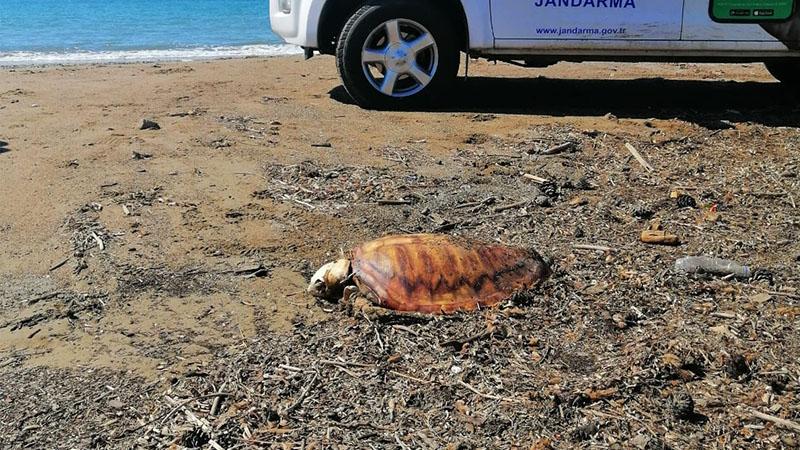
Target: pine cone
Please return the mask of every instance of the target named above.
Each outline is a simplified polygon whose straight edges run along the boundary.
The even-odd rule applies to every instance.
[[[683,391],[674,395],[672,399],[672,411],[674,416],[679,419],[686,419],[692,417],[694,414],[694,410],[695,404],[693,399],[689,393]]]
[[[686,194],[682,194],[677,197],[677,204],[679,208],[684,208],[688,207],[692,208],[696,208],[697,204],[695,199],[691,196]]]
[[[558,196],[558,187],[554,182],[550,181],[545,181],[547,182],[542,183],[539,188],[542,193],[550,198],[554,198]]]
[[[632,212],[633,217],[644,220],[648,220],[654,216],[654,212],[646,206],[642,205],[635,208]]]
[[[757,269],[753,274],[751,280],[753,282],[764,281],[771,285],[774,284],[774,274],[770,270],[764,269]]]

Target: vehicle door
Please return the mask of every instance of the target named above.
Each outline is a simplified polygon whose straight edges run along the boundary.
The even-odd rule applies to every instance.
[[[724,42],[737,43],[736,48],[746,50],[750,47],[764,49],[771,47],[782,48],[798,48],[800,44],[800,22],[796,10],[795,0],[685,0],[683,37],[684,41],[706,42],[722,46]],[[785,20],[787,15],[791,15],[790,20]],[[753,44],[748,46],[747,41]]]
[[[603,48],[630,47],[630,41],[678,41],[681,37],[684,0],[490,0],[492,20],[496,47],[547,46],[547,42],[582,41],[588,46],[599,45]]]

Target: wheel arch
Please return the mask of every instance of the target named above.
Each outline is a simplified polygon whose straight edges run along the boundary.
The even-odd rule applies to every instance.
[[[425,2],[423,0],[327,0],[323,7],[318,28],[318,50],[324,54],[335,54],[337,41],[342,30],[348,19],[362,6],[395,3]],[[462,0],[434,0],[437,6],[449,13],[455,11],[453,23],[457,33],[460,50],[467,51],[470,42],[468,20]]]

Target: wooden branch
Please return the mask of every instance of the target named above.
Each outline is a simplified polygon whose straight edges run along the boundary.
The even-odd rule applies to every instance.
[[[751,410],[751,413],[754,417],[774,423],[779,426],[796,432],[800,432],[800,425],[796,422],[790,420],[784,419],[757,411],[755,410]]]
[[[297,399],[281,413],[288,415],[301,406],[301,405],[307,397],[312,388],[315,386],[319,377],[319,373],[318,372],[314,374],[311,380],[303,389]]]
[[[101,238],[94,232],[91,232],[91,237],[95,240],[101,252],[105,250],[105,245]]]
[[[618,249],[611,247],[598,245],[586,244],[573,244],[573,248],[583,250],[591,250],[607,252],[614,252],[618,251]]]
[[[495,329],[492,329],[475,334],[467,337],[456,339],[445,341],[447,342],[439,343],[440,347],[456,347],[457,350],[462,348],[464,345],[484,338],[493,336],[496,331]]]
[[[644,158],[637,150],[634,146],[629,143],[625,143],[625,146],[627,149],[641,165],[644,168],[649,172],[653,172],[654,169]]]
[[[218,393],[210,394],[194,397],[178,405],[168,412],[149,421],[139,426],[132,430],[128,431],[122,434],[124,435],[128,433],[137,431],[157,421],[161,421],[161,426],[169,418],[185,406],[195,401],[210,398],[222,396],[230,396],[230,393],[223,393],[222,392]]]
[[[523,200],[525,201],[521,201],[510,204],[499,206],[495,208],[494,207],[494,212],[497,213],[512,209],[514,209],[526,206],[529,202],[528,200]]]
[[[797,300],[800,300],[800,295],[787,292],[765,290],[763,291],[771,295],[785,297]]]
[[[71,258],[71,256],[69,256],[64,259],[51,267],[50,267],[49,271],[51,272],[56,270],[65,265]]]
[[[518,403],[519,400],[511,398],[498,396],[484,393],[467,383],[462,380],[458,380],[458,383],[469,390],[477,395],[489,399],[501,401],[505,401],[514,403]]]
[[[548,180],[544,178],[536,176],[531,174],[526,173],[522,173],[522,177],[533,181],[534,182],[538,184],[542,184],[547,182]]]
[[[575,146],[575,142],[570,141],[550,148],[541,152],[541,155],[549,156],[550,155],[555,155],[571,149]]]
[[[414,381],[423,384],[430,384],[430,381],[429,381],[411,376],[394,370],[390,370],[389,372],[394,375]]]
[[[414,202],[407,200],[401,200],[386,199],[382,200],[377,200],[378,205],[410,205]]]

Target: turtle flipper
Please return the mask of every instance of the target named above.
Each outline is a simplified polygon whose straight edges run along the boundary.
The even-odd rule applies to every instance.
[[[342,301],[346,306],[348,313],[353,316],[360,316],[372,321],[384,323],[412,323],[427,322],[434,319],[432,315],[415,312],[401,311],[397,311],[389,309],[376,305],[360,292],[356,286],[348,286],[344,289]]]

